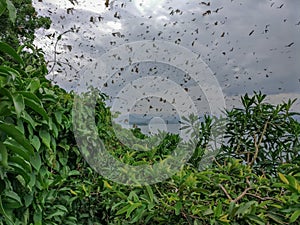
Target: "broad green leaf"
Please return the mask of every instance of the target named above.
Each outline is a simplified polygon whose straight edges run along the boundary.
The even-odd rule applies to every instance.
[[[280,180],[286,184],[290,184],[289,183],[288,179],[281,173],[278,173]]]
[[[33,155],[33,152],[29,151],[26,149],[15,140],[13,139],[8,139],[10,140],[6,140],[4,143],[7,148],[8,149],[13,153],[14,153],[22,157],[26,160],[29,161],[30,157],[30,155]]]
[[[21,113],[24,111],[25,107],[23,96],[19,94],[14,94],[12,95],[15,108],[16,114],[17,114],[17,118],[20,118]]]
[[[18,156],[11,156],[9,159],[9,165],[13,165],[11,164],[14,163],[14,165],[18,165],[20,167],[25,171],[29,173],[33,172],[32,171],[32,169],[30,163],[24,159]]]
[[[42,214],[42,210],[40,208],[42,207],[39,207],[39,208],[35,210],[33,217],[34,225],[42,225],[42,221],[43,217]]]
[[[17,12],[16,8],[15,7],[11,1],[10,0],[6,0],[6,3],[9,14],[9,18],[13,24],[14,23],[15,23]]]
[[[8,124],[4,124],[4,123],[0,121],[0,130],[7,134],[9,136],[13,138],[14,139],[27,150],[32,153],[34,152],[33,148],[30,143],[21,132],[17,129],[16,129],[14,125]]]
[[[23,169],[19,164],[13,162],[9,162],[9,166],[13,168],[12,172],[13,171],[16,175],[17,174],[21,175],[24,179],[27,185],[29,183],[31,178],[30,179],[30,174]]]
[[[290,219],[290,223],[292,223],[296,221],[300,215],[300,209],[296,210],[291,216]]]
[[[7,222],[10,222],[7,224],[11,223],[9,224],[14,224],[10,216],[9,217],[5,210],[3,206],[2,200],[2,196],[0,194],[0,213],[6,218]]]
[[[39,131],[39,135],[42,140],[42,144],[43,142],[49,150],[51,147],[50,148],[51,137],[50,133],[44,129],[43,129]]]
[[[9,192],[6,192],[4,196],[6,197],[5,200],[11,199],[15,204],[14,203],[14,207],[18,208],[23,205],[21,200],[19,196],[16,192],[11,191],[7,191]]]
[[[0,160],[1,164],[4,168],[7,168],[8,166],[8,155],[7,150],[5,146],[1,141],[0,143],[0,158],[1,156]]]
[[[300,191],[300,186],[297,180],[293,176],[287,175],[286,178],[288,180],[290,187],[292,187],[294,190],[299,191]]]
[[[19,94],[23,95],[24,99],[26,98],[32,100],[36,102],[36,104],[41,105],[42,107],[42,103],[40,99],[36,96],[37,95],[29,91],[18,91]]]
[[[37,151],[39,151],[41,144],[41,143],[38,136],[34,135],[30,142],[31,142],[31,143]]]
[[[40,155],[36,152],[32,157],[31,155],[30,162],[31,164],[38,172],[40,168],[42,163],[41,160]]]
[[[60,124],[62,123],[62,114],[64,114],[60,111],[56,111],[54,114],[57,122]]]
[[[33,93],[40,88],[40,81],[39,79],[35,77],[36,78],[32,78],[31,82],[29,84],[26,89]]]
[[[0,0],[0,16],[5,12],[6,8],[7,8],[6,3],[4,0]]]
[[[49,119],[49,118],[45,110],[42,106],[42,105],[39,104],[35,101],[26,97],[24,97],[24,101],[26,106],[30,107],[30,108],[42,116],[44,120],[48,121]]]
[[[27,122],[34,130],[37,124],[29,114],[24,110],[21,116],[22,119],[26,122]]]
[[[18,54],[12,47],[7,44],[3,42],[0,42],[0,51],[1,51],[9,55],[15,60],[22,65],[24,65],[24,63],[22,59]]]
[[[20,77],[20,73],[16,70],[10,67],[3,65],[4,66],[0,66],[0,74],[3,75],[10,75],[13,81],[14,80],[15,80],[16,77]]]

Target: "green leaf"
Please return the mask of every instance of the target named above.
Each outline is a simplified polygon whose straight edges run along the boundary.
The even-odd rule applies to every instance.
[[[222,204],[220,201],[214,211],[215,218],[216,217],[217,217],[221,216],[222,212]]]
[[[177,215],[177,217],[180,213],[180,211],[182,207],[182,203],[183,202],[179,201],[177,203],[176,201],[175,208],[175,215]]]
[[[24,63],[22,59],[18,54],[12,47],[7,44],[3,42],[0,42],[0,50],[5,53],[9,55],[15,60],[23,66],[24,66]]]
[[[54,114],[57,122],[60,124],[62,123],[62,112],[60,111],[56,111]]]
[[[16,17],[16,13],[17,15],[16,9],[12,2],[10,0],[6,0],[6,3],[9,14],[9,18],[13,24],[14,22],[15,24]]]
[[[13,100],[13,98],[11,93],[8,89],[4,88],[0,88],[0,94],[4,96],[7,96],[12,102]]]
[[[47,219],[45,220],[52,219],[53,217],[60,216],[64,216],[65,214],[65,212],[61,211],[57,211],[53,213],[52,213],[44,219]]]
[[[34,152],[33,148],[30,143],[21,132],[17,129],[16,129],[14,125],[8,124],[4,124],[4,123],[0,121],[0,130],[7,134],[9,136],[13,138],[14,139],[27,150],[32,153]]]
[[[21,113],[24,111],[25,107],[23,96],[19,94],[14,94],[12,95],[15,108],[16,114],[17,114],[17,118],[20,118]]]
[[[15,165],[13,166],[17,165],[22,168],[22,169],[28,173],[31,173],[32,171],[32,169],[30,163],[24,159],[18,156],[11,156],[9,159],[9,165]]]
[[[42,163],[41,160],[40,156],[37,152],[33,155],[35,156],[31,156],[30,161],[31,164],[38,172],[40,168]]]
[[[250,201],[246,203],[242,203],[239,208],[236,212],[236,215],[244,215],[251,206],[257,202],[254,201]]]
[[[288,184],[289,184],[289,182],[287,178],[281,173],[278,173],[280,179],[283,183]]]
[[[127,211],[131,206],[132,205],[128,204],[116,212],[116,215],[120,215],[126,212],[127,212]]]
[[[42,105],[42,103],[40,99],[33,93],[29,91],[18,91],[19,94],[23,95],[24,99],[27,99],[25,98],[32,100],[36,102],[36,104],[40,105],[41,107]]]
[[[296,179],[292,176],[288,175],[287,174],[286,178],[288,181],[289,182],[289,186],[293,188],[295,191],[299,191],[300,193],[300,186]]]
[[[34,130],[37,124],[29,114],[24,110],[21,116],[22,119],[26,122],[27,122]]]
[[[143,206],[141,207],[136,210],[134,215],[131,221],[129,222],[132,224],[138,222],[139,220],[142,216],[145,211],[146,206],[145,205],[141,205]]]
[[[279,224],[285,224],[279,217],[273,214],[270,213],[265,215],[274,221]]]
[[[8,166],[8,155],[7,150],[5,146],[1,141],[0,143],[0,154],[1,158],[0,159],[1,165],[5,168],[9,167]]]
[[[29,183],[31,178],[30,179],[30,174],[25,171],[19,164],[12,162],[10,162],[9,165],[9,166],[14,169],[12,171],[16,174],[21,175],[24,179],[27,185]]]
[[[132,203],[132,204],[128,209],[126,215],[126,219],[130,217],[131,214],[134,210],[142,205],[142,203]]]
[[[248,218],[252,221],[260,225],[265,225],[266,224],[264,220],[259,217],[255,215],[250,214],[246,216],[248,217],[246,218]]]
[[[33,200],[33,193],[31,193],[29,194],[24,196],[24,201],[25,207],[29,207],[29,204],[30,206]]]
[[[151,186],[147,185],[146,188],[150,201],[151,202],[153,202],[154,195],[152,190]]]
[[[6,9],[6,2],[4,0],[0,0],[0,16],[3,14]]]
[[[39,79],[35,77],[36,78],[33,78],[29,84],[26,89],[33,93],[38,89],[40,88],[40,81]]]
[[[4,209],[2,201],[2,197],[0,194],[0,214],[1,214],[5,217],[8,222],[10,222],[10,224],[14,224],[11,218],[9,217]]]
[[[41,144],[38,136],[34,135],[30,142],[31,142],[31,143],[37,151],[39,151]]]
[[[8,139],[10,140],[6,140],[4,143],[7,148],[8,149],[13,153],[14,153],[22,157],[26,160],[29,161],[30,157],[30,155],[33,155],[33,152],[31,152],[26,149],[15,140],[13,139]]]
[[[205,216],[210,215],[214,213],[212,209],[210,208],[207,209],[207,210],[203,212],[204,217]]]
[[[42,211],[39,206],[38,209],[35,210],[33,217],[34,225],[42,225]]]
[[[80,172],[76,170],[73,170],[69,172],[68,175],[69,176],[77,176],[82,174]]]
[[[296,210],[291,216],[290,219],[290,223],[292,223],[296,221],[300,215],[300,209]]]
[[[48,121],[49,119],[49,118],[45,110],[42,105],[37,103],[37,102],[32,99],[25,97],[24,98],[25,105],[29,107],[36,112],[42,116],[44,120]]]
[[[14,208],[18,208],[22,206],[23,205],[21,200],[19,196],[16,192],[10,191],[9,191],[5,193],[5,197],[7,197],[3,200],[7,200],[5,201],[11,200],[10,205],[11,206]]]
[[[43,142],[49,150],[50,148],[51,136],[49,132],[44,129],[43,129],[39,131],[39,136],[40,136],[42,140],[42,144]]]

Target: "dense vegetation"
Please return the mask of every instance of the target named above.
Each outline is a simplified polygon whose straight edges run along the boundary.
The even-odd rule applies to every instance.
[[[300,123],[295,120],[296,113],[290,111],[293,101],[274,106],[264,101],[265,95],[256,92],[252,98],[246,95],[242,98],[243,108],[236,108],[226,111],[222,120],[207,117],[203,123],[196,123],[192,115],[186,122],[192,124],[197,148],[189,162],[178,172],[164,182],[146,186],[126,186],[106,180],[97,173],[86,163],[76,145],[72,130],[72,112],[74,93],[69,93],[50,83],[45,77],[47,70],[42,51],[28,43],[17,44],[10,37],[16,40],[16,25],[8,21],[10,29],[0,44],[1,55],[0,80],[0,224],[194,224],[300,224],[300,138]],[[165,158],[172,150],[178,141],[178,137],[174,135],[166,135],[167,142],[145,152],[137,152],[123,145],[114,134],[110,119],[110,109],[104,105],[104,96],[99,93],[96,115],[99,134],[112,155],[120,160],[129,164],[154,162]],[[200,171],[200,163],[208,141],[209,133],[214,125],[224,129],[226,142],[222,145],[217,156],[213,157],[211,166]],[[1,19],[6,21],[9,12],[4,8]],[[136,136],[143,136],[138,130],[134,130]],[[1,1],[1,7],[6,5]]]

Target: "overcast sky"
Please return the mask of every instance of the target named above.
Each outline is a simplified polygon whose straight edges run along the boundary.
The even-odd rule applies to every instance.
[[[49,76],[54,76],[59,85],[69,90],[76,88],[86,66],[94,62],[104,53],[123,44],[146,40],[163,40],[187,48],[197,55],[208,65],[220,85],[226,100],[226,104],[233,105],[237,103],[238,96],[247,93],[251,94],[255,90],[260,90],[269,95],[272,102],[277,103],[289,97],[300,97],[300,1],[296,0],[285,1],[281,0],[242,0],[204,1],[177,0],[150,0],[112,1],[109,7],[105,7],[104,0],[79,0],[72,3],[68,0],[33,0],[39,14],[49,16],[53,22],[50,30],[41,30],[37,32],[36,44],[44,49],[49,61],[53,60],[54,52],[54,45],[59,34],[71,29],[75,32],[67,32],[58,43],[56,60],[60,62],[61,66],[57,65]],[[175,72],[183,77],[184,73],[173,68],[173,77]],[[112,93],[118,89],[112,88],[107,88],[108,93]],[[201,96],[201,90],[196,90],[193,95]],[[187,83],[185,87],[194,87],[194,83]],[[300,111],[299,101],[295,109]],[[180,84],[179,77],[176,81]]]

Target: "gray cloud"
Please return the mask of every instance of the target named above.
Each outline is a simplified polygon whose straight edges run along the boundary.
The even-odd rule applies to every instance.
[[[73,66],[71,71],[65,63],[60,67],[55,67],[63,72],[56,73],[56,81],[63,87],[67,89],[75,88],[77,84],[76,80],[84,67],[108,50],[126,43],[143,40],[164,40],[179,44],[191,50],[202,57],[215,74],[226,96],[240,95],[255,90],[262,90],[267,94],[280,96],[284,93],[300,93],[300,66],[298,62],[300,57],[300,16],[298,12],[300,5],[299,1],[286,1],[282,2],[278,0],[268,1],[257,0],[253,1],[212,1],[209,7],[198,2],[177,0],[169,1],[147,1],[137,0],[125,3],[123,8],[121,1],[113,1],[110,8],[106,9],[99,1],[77,1],[80,3],[74,6],[67,0],[61,1],[45,0],[42,2],[34,1],[41,15],[49,15],[53,21],[53,27],[48,31],[37,31],[37,44],[42,47],[49,56],[49,60],[53,55],[53,46],[58,34],[72,28],[79,32],[67,33],[59,43],[59,51],[58,60]],[[47,38],[45,34],[57,33],[54,38]],[[209,9],[211,13],[203,16]]]

